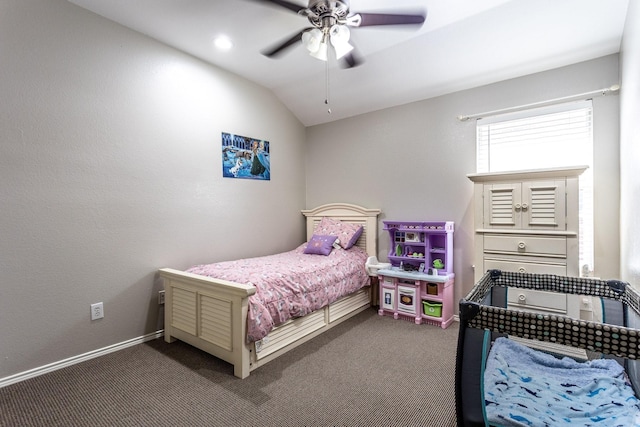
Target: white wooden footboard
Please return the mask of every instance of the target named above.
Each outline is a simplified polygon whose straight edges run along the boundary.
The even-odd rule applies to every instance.
[[[164,279],[165,295],[165,341],[169,342],[178,339],[194,346],[234,365],[234,375],[240,378],[248,377],[250,370],[251,356],[249,346],[245,344],[245,338],[248,304],[248,297],[255,293],[255,286],[240,284],[223,280],[210,278],[171,269],[160,269],[160,276]]]
[[[230,363],[234,366],[234,375],[240,378],[246,378],[251,371],[259,367],[369,307],[370,303],[370,287],[366,287],[337,301],[329,306],[301,318],[293,319],[275,328],[262,340],[248,345],[245,341],[247,326],[248,297],[256,292],[252,285],[246,285],[192,274],[176,270],[164,268],[158,271],[164,281],[165,293],[165,341],[170,342],[178,339]]]

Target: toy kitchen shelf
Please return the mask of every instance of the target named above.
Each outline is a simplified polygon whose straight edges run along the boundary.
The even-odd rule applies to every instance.
[[[410,272],[404,271],[397,267],[378,270],[380,294],[379,299],[380,303],[378,315],[393,315],[394,319],[412,320],[417,324],[425,323],[439,326],[444,329],[448,327],[453,320],[454,278],[454,273],[431,275],[418,272]]]
[[[389,233],[390,247],[388,257],[392,267],[378,270],[380,315],[392,315],[396,319],[412,320],[417,324],[425,323],[437,325],[446,328],[453,320],[454,279],[453,268],[453,241],[454,223],[449,221],[412,222],[401,221],[383,221],[384,229]]]
[[[431,272],[444,275],[453,273],[453,241],[454,223],[450,221],[415,222],[397,221],[383,221],[384,229],[389,233],[390,247],[388,257],[393,267],[400,267],[407,271]]]

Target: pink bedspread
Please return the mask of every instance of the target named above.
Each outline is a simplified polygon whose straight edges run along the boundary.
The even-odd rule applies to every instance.
[[[327,305],[369,284],[369,278],[365,270],[366,252],[356,246],[348,250],[334,248],[328,256],[303,254],[306,243],[291,251],[268,256],[194,266],[187,270],[190,273],[254,285],[257,292],[249,298],[247,342],[257,341],[265,337],[273,328],[292,318],[303,316]]]

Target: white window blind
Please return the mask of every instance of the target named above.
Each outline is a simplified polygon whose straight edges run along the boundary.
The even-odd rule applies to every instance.
[[[496,172],[585,165],[590,167],[580,176],[579,213],[580,226],[579,235],[581,273],[588,276],[593,270],[593,153],[592,108],[592,100],[586,100],[533,109],[479,119],[477,123],[477,172]]]

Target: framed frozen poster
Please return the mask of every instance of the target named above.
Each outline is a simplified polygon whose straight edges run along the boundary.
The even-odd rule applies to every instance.
[[[237,178],[259,180],[270,180],[270,143],[264,140],[222,132],[222,155],[223,177],[230,178]]]

